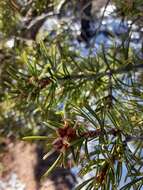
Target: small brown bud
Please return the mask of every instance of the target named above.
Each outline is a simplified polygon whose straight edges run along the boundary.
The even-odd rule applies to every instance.
[[[53,142],[53,147],[54,145],[55,150],[60,151],[60,152],[63,151],[69,147],[70,145],[65,139],[59,138],[57,139]]]
[[[58,131],[58,135],[63,138],[64,137],[67,135],[67,128],[59,128]]]
[[[76,130],[70,127],[68,127],[67,130],[67,137],[70,141],[71,140],[76,137]]]
[[[53,81],[49,78],[44,78],[40,80],[39,81],[39,85],[40,89],[43,89],[44,88],[52,82]]]
[[[59,136],[62,138],[66,137],[68,140],[72,140],[75,136],[76,138],[76,130],[69,126],[67,126],[63,128],[59,128],[58,131]]]
[[[97,175],[96,180],[98,184],[102,184],[105,178],[106,174],[105,172],[101,172]]]

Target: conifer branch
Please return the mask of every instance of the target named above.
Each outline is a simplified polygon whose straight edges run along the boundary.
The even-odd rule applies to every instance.
[[[63,77],[61,77],[57,76],[56,79],[60,81],[61,79],[61,81],[64,80],[76,80],[80,79],[78,80],[83,79],[92,80],[96,80],[102,77],[109,76],[112,74],[112,75],[116,75],[130,72],[131,71],[137,72],[139,68],[140,69],[143,69],[143,64],[138,64],[134,65],[129,65],[116,69],[117,70],[112,70],[108,71],[95,74],[91,74],[87,75],[83,74],[75,75],[67,75]]]

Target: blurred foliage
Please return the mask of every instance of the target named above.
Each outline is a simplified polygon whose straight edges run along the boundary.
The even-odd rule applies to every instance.
[[[92,53],[87,56],[81,56],[80,52],[75,48],[71,47],[71,41],[75,38],[67,25],[70,19],[66,22],[60,22],[56,32],[50,33],[44,38],[36,40],[36,37],[42,25],[51,15],[56,16],[60,19],[69,7],[75,19],[79,19],[79,3],[74,1],[69,5],[67,5],[69,1],[55,1],[50,0],[46,1],[33,0],[25,1],[20,1],[13,0],[9,1],[0,1],[0,27],[1,31],[0,36],[0,113],[0,137],[14,136],[16,138],[24,137],[25,140],[43,140],[47,154],[44,157],[45,160],[52,152],[58,152],[59,156],[55,162],[48,170],[45,174],[46,177],[58,164],[67,167],[79,166],[81,168],[79,175],[84,176],[92,172],[92,177],[89,176],[77,189],[81,189],[85,186],[86,189],[119,189],[123,190],[132,188],[138,190],[143,188],[143,172],[142,147],[143,131],[142,127],[143,119],[143,87],[142,83],[143,79],[143,75],[142,71],[143,67],[142,52],[135,51],[131,46],[130,31],[121,37],[121,45],[117,46],[113,40],[113,44],[107,49],[102,45],[98,54],[94,55]],[[142,26],[142,1],[138,0],[120,1],[114,0],[117,10],[118,15],[125,20],[131,20],[134,24]],[[38,16],[43,16],[42,13],[47,14],[41,21]]]
[[[138,17],[142,17],[143,15],[142,11],[143,5],[143,4],[142,0],[126,0],[124,1],[114,0],[116,5],[117,5],[117,7],[119,10],[120,14],[124,15],[125,16],[129,19],[134,19]]]

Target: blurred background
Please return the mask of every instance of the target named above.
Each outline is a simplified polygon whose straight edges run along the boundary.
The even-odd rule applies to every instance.
[[[22,137],[29,135],[42,135],[47,133],[46,128],[40,122],[45,118],[61,120],[56,116],[54,110],[40,115],[38,111],[34,112],[35,108],[33,104],[29,103],[26,107],[24,103],[25,94],[21,97],[22,103],[18,105],[9,97],[9,87],[8,85],[11,80],[10,74],[13,76],[13,84],[16,77],[14,73],[17,70],[21,72],[24,67],[25,53],[33,59],[33,56],[40,63],[47,58],[41,57],[40,49],[38,43],[43,41],[51,52],[52,44],[56,39],[61,46],[64,42],[70,50],[85,58],[92,54],[95,55],[100,52],[103,46],[109,49],[113,44],[120,47],[130,30],[130,45],[135,53],[142,57],[143,33],[143,16],[138,20],[136,17],[136,12],[142,12],[143,7],[139,1],[136,1],[136,5],[132,0],[121,1],[97,0],[70,0],[72,1],[64,0],[0,0],[0,190],[69,190],[74,189],[77,184],[85,179],[78,177],[79,168],[71,167],[71,160],[68,161],[69,165],[66,169],[62,168],[58,168],[47,178],[41,181],[41,177],[47,169],[56,159],[58,155],[55,151],[45,160],[42,159],[46,151],[43,147],[44,141],[26,142],[21,140]],[[58,112],[63,105],[60,103]],[[23,76],[28,73],[23,73]]]

